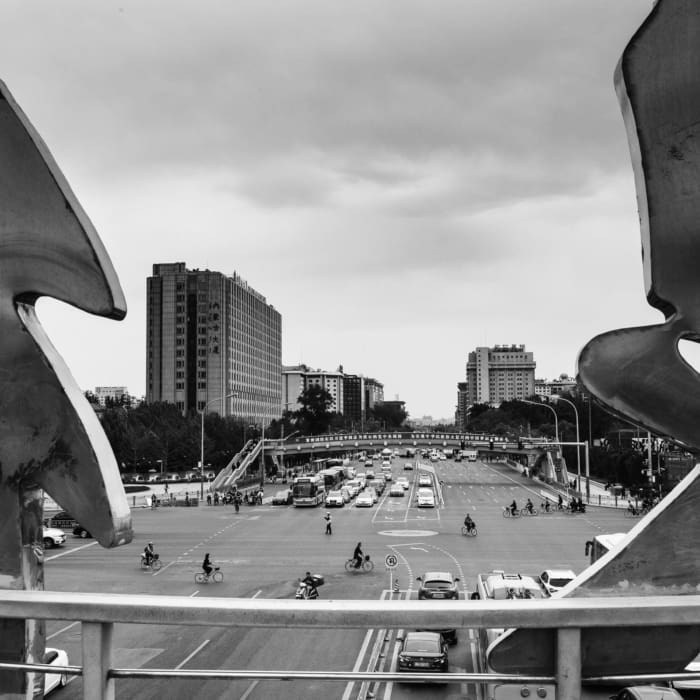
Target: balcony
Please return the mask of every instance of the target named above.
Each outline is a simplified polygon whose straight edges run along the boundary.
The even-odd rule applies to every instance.
[[[406,674],[391,672],[332,672],[247,669],[216,669],[184,670],[149,668],[115,668],[112,664],[112,633],[114,624],[184,625],[263,628],[292,627],[342,629],[394,629],[435,627],[553,629],[555,636],[555,666],[552,675],[535,676],[469,673],[432,674],[415,672],[409,677],[412,682],[484,683],[488,682],[556,684],[556,698],[576,700],[582,697],[582,685],[639,683],[698,677],[688,673],[636,676],[582,677],[581,630],[585,628],[606,628],[612,636],[619,627],[700,626],[700,596],[637,597],[623,598],[551,599],[544,601],[509,601],[507,606],[491,601],[436,601],[424,602],[348,600],[342,601],[313,601],[242,599],[196,598],[175,596],[139,596],[53,592],[5,591],[0,595],[0,617],[81,621],[83,667],[69,666],[65,670],[69,675],[83,676],[83,698],[106,700],[114,699],[116,682],[125,678],[200,679],[310,680],[374,682],[407,680]],[[47,670],[41,665],[0,663],[0,669]],[[654,636],[649,634],[649,647],[654,647]]]

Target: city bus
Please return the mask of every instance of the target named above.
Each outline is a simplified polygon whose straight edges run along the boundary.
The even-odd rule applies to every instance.
[[[340,488],[345,477],[344,469],[340,466],[333,467],[330,467],[319,472],[318,475],[323,481],[326,492]]]
[[[323,478],[316,475],[296,476],[293,481],[292,492],[293,505],[296,507],[314,507],[325,503],[325,487]]]

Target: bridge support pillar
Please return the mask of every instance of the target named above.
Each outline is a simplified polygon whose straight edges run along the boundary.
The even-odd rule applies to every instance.
[[[83,697],[87,700],[115,700],[115,680],[107,677],[112,664],[112,645],[113,623],[104,623],[82,622],[83,681]]]

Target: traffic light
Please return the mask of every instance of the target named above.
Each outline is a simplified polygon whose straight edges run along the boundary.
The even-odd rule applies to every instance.
[[[466,444],[465,440],[461,440],[461,449],[464,450],[466,446]]]
[[[489,442],[489,449],[492,450],[494,449],[494,442],[495,441],[491,440]]]
[[[518,450],[522,450],[523,448],[523,444],[522,440],[519,439],[518,442]]]

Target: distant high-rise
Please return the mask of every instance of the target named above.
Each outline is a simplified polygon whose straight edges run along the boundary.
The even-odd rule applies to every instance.
[[[147,279],[147,341],[146,398],[148,402],[164,401],[176,404],[182,412],[211,411],[255,422],[269,421],[281,415],[281,316],[262,296],[237,275],[229,276],[207,270],[187,270],[185,263],[153,264],[153,275]]]
[[[469,353],[466,368],[466,404],[484,403],[498,406],[502,401],[527,398],[535,393],[535,369],[536,365],[532,352],[526,352],[524,345],[497,345],[492,348],[486,347],[477,347],[474,351]]]

